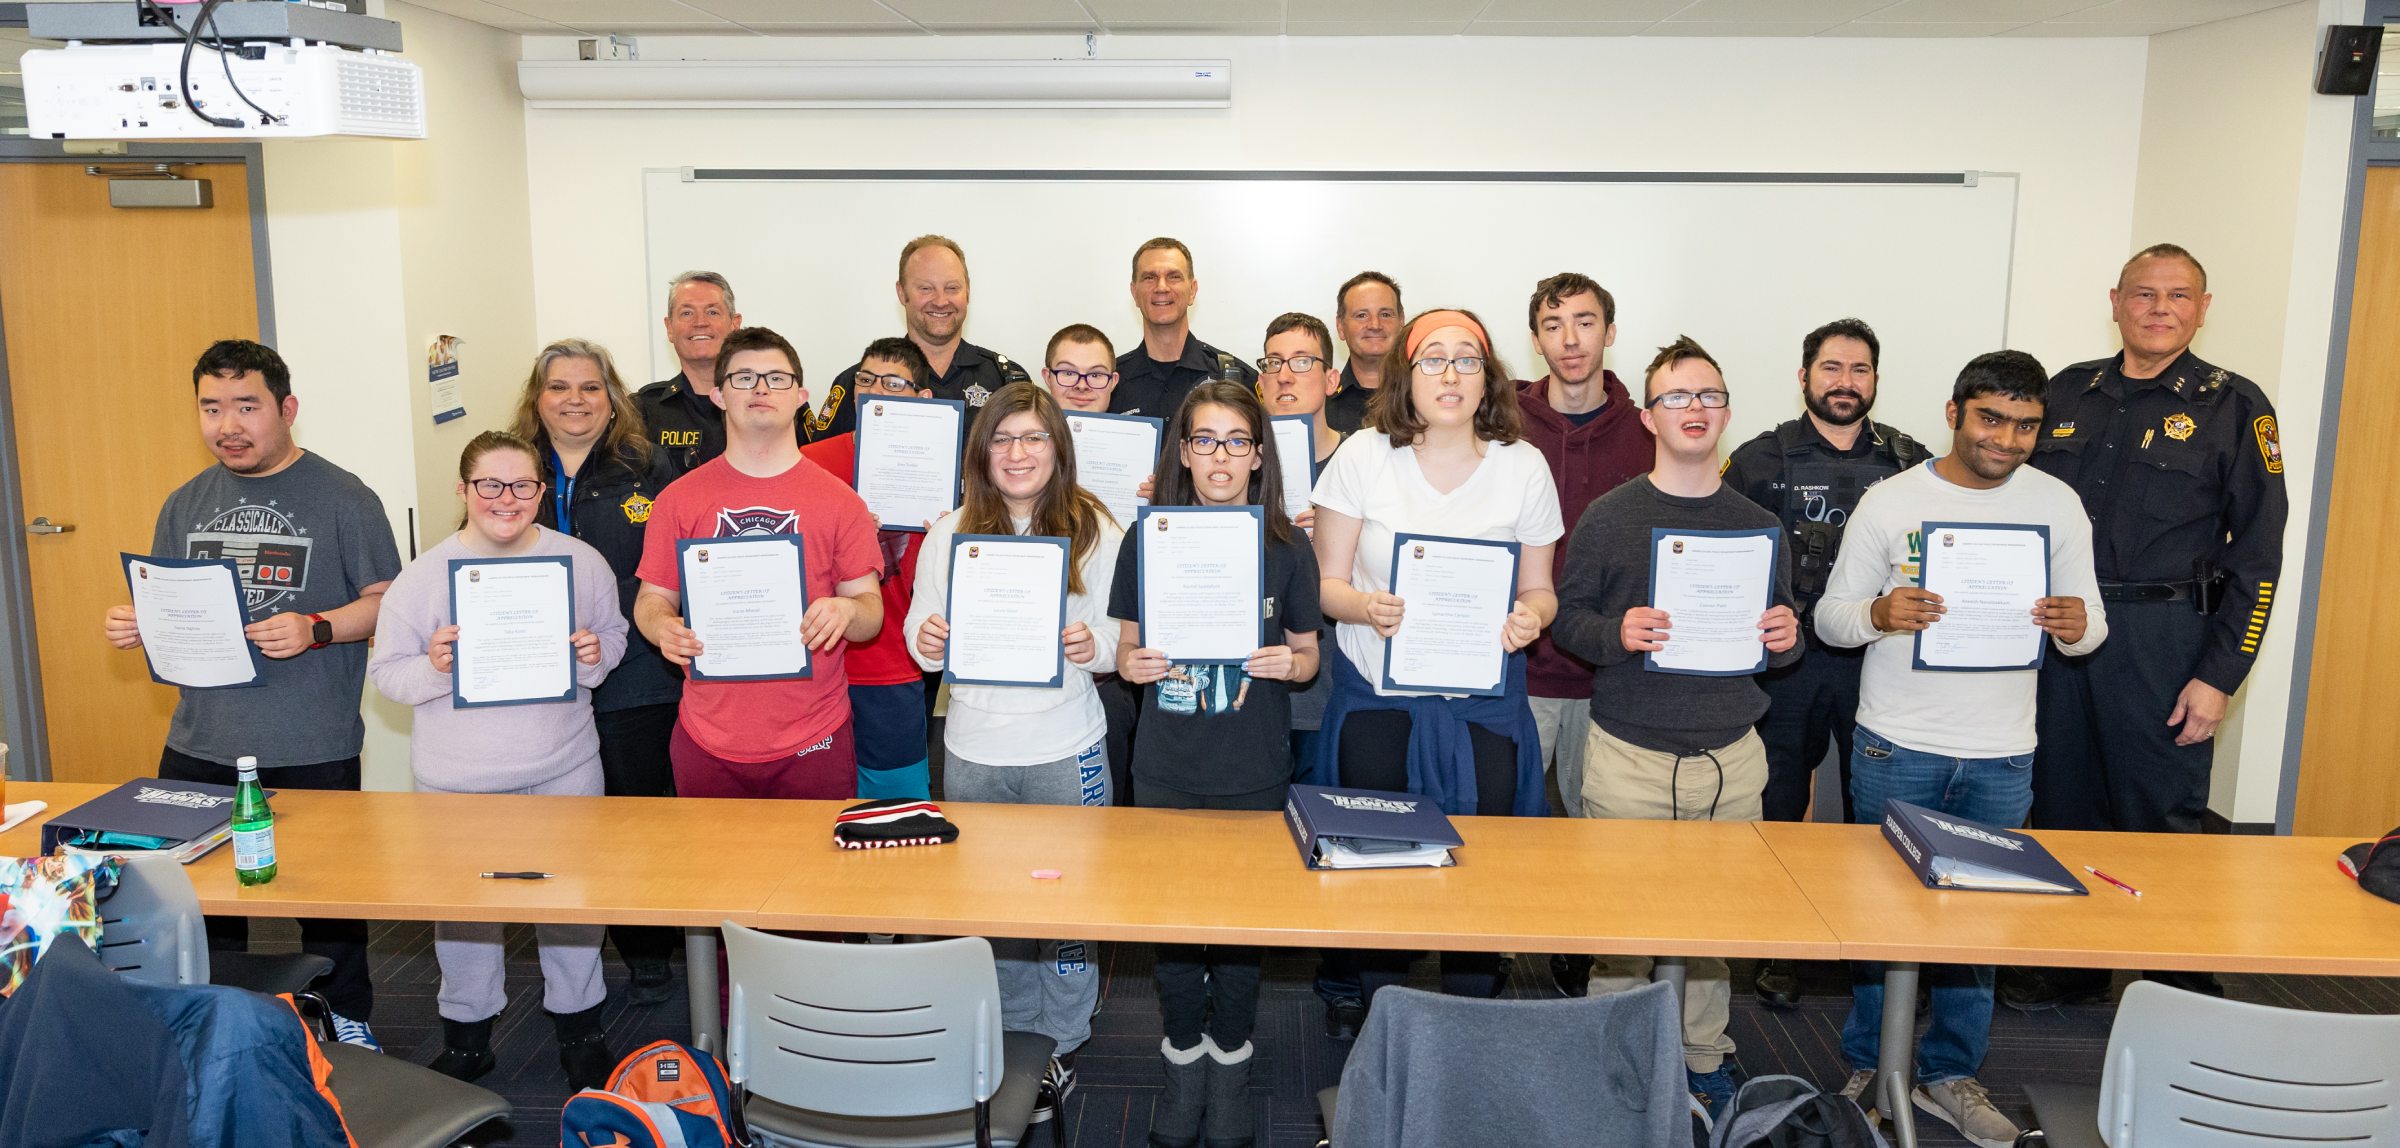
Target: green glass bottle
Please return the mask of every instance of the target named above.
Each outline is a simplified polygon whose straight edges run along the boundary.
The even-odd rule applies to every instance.
[[[237,760],[238,782],[231,824],[237,882],[245,886],[264,884],[273,880],[278,871],[274,840],[273,814],[259,779],[257,758],[246,756]]]

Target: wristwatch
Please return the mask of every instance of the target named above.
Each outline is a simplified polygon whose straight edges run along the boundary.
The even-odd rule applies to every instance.
[[[321,649],[332,643],[334,635],[332,624],[320,614],[311,613],[306,616],[312,621],[311,637],[312,641],[311,650]]]

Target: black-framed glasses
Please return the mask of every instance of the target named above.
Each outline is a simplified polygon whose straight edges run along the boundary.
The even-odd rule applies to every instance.
[[[498,499],[504,491],[521,500],[530,500],[537,497],[545,486],[541,480],[527,479],[508,482],[494,478],[484,478],[470,481],[468,485],[481,497],[487,500]]]
[[[875,374],[862,371],[854,376],[855,382],[862,391],[869,390],[892,395],[911,395],[917,390],[915,380],[907,376],[895,374]]]
[[[1047,453],[1053,445],[1053,436],[1046,430],[1013,435],[998,432],[991,437],[988,444],[991,454],[1007,454],[1013,446],[1021,444],[1028,455],[1037,455]]]
[[[1105,369],[1086,371],[1052,367],[1045,372],[1052,382],[1068,389],[1086,391],[1096,391],[1106,388],[1117,377],[1117,372]]]
[[[1437,376],[1452,368],[1462,376],[1477,375],[1482,372],[1485,360],[1479,356],[1464,356],[1454,357],[1426,356],[1414,360],[1414,364],[1419,373],[1429,376]]]
[[[770,391],[783,391],[793,389],[799,385],[799,376],[793,373],[780,371],[763,373],[746,371],[730,373],[724,381],[725,385],[734,390],[747,391],[755,389],[762,384]]]
[[[1303,354],[1290,357],[1270,355],[1257,360],[1255,364],[1262,374],[1271,374],[1288,366],[1294,373],[1308,373],[1329,362],[1327,359],[1313,355]]]
[[[1650,400],[1649,406],[1654,408],[1685,409],[1696,399],[1704,409],[1722,409],[1729,405],[1730,396],[1726,390],[1697,391],[1676,390],[1663,393]]]
[[[1250,456],[1256,448],[1255,440],[1238,436],[1221,439],[1207,435],[1192,435],[1184,438],[1183,442],[1193,453],[1204,456],[1218,453],[1221,449],[1228,457],[1239,458]]]

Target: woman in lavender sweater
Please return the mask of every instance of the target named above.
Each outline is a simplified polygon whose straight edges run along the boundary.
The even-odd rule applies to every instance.
[[[588,544],[537,525],[542,496],[539,461],[530,443],[506,432],[486,432],[471,441],[461,456],[459,492],[467,510],[462,528],[411,562],[391,584],[381,609],[368,676],[386,697],[416,709],[410,760],[416,787],[424,792],[601,795],[603,776],[589,693],[622,658],[628,630],[618,604],[615,579],[603,557]],[[571,701],[463,709],[453,706],[452,673],[460,630],[451,617],[449,561],[531,556],[571,558],[577,689]],[[437,923],[435,953],[443,976],[438,1000],[446,1046],[431,1066],[461,1080],[475,1079],[492,1069],[491,1027],[505,1004],[501,924]],[[545,986],[544,1004],[556,1029],[562,1065],[572,1088],[600,1086],[614,1065],[600,1025],[602,925],[538,925],[537,934]]]

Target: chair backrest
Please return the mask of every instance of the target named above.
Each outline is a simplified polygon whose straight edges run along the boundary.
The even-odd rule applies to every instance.
[[[2400,1016],[2310,1012],[2219,999],[2142,980],[2124,992],[2111,1034],[2101,1084],[2099,1131],[2110,1148],[2181,1148],[2196,1145],[2400,1145]]]
[[[163,984],[207,984],[210,972],[204,923],[196,893],[182,865],[168,854],[123,854],[125,862],[118,885],[99,906],[102,925],[99,955],[105,967],[137,980]]]
[[[988,942],[972,937],[904,945],[844,945],[777,936],[727,922],[723,930],[731,988],[727,1040],[729,1077],[755,1094],[778,1103],[819,1113],[866,1117],[922,1116],[966,1110],[990,1099],[1001,1083],[1003,1030],[996,970]]]

